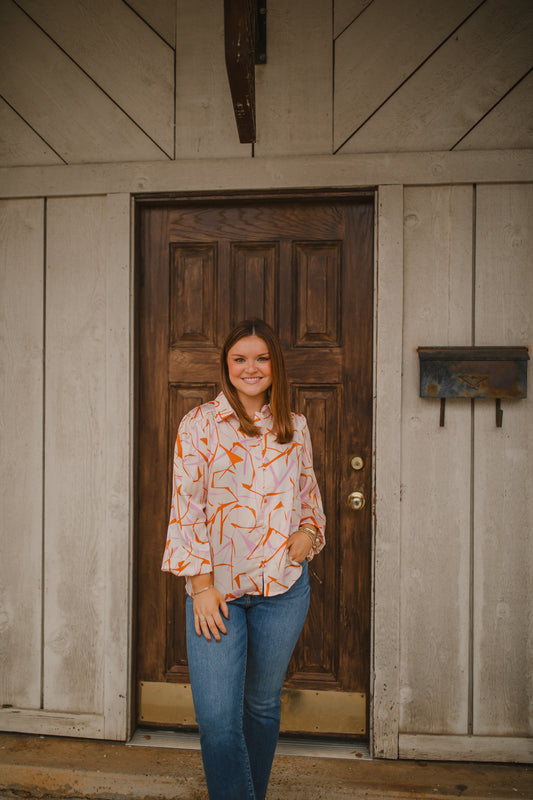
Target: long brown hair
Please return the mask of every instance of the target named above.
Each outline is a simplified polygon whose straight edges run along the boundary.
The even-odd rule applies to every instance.
[[[241,430],[248,436],[260,436],[260,431],[246,412],[238,396],[237,391],[230,380],[227,359],[229,351],[240,339],[251,336],[256,336],[265,342],[269,352],[271,363],[272,384],[268,392],[278,442],[285,443],[292,441],[293,435],[293,429],[290,411],[289,388],[284,358],[279,338],[270,326],[261,319],[255,318],[242,321],[228,334],[221,353],[220,365],[222,389],[239,420]]]

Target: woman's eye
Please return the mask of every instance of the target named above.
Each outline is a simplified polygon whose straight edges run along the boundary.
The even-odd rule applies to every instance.
[[[261,361],[265,362],[270,360],[269,357],[266,356],[262,356],[258,358],[258,361]]]

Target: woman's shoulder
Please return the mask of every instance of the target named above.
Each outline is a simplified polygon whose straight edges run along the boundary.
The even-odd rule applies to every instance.
[[[202,404],[193,408],[182,417],[179,427],[180,431],[185,431],[204,427],[210,423],[214,418],[218,409],[217,399]]]

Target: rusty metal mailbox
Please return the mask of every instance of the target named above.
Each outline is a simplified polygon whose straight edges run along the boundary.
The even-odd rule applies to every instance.
[[[529,358],[528,347],[418,347],[420,370],[420,397],[441,398],[440,425],[444,426],[446,398],[491,399],[496,400],[496,426],[501,427],[503,413],[501,407],[501,399],[519,399],[527,397],[527,362]]]

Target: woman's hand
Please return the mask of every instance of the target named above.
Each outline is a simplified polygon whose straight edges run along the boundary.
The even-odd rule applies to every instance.
[[[299,529],[292,534],[288,538],[287,550],[288,556],[292,561],[303,562],[311,551],[313,544],[309,535]]]
[[[211,633],[217,641],[221,640],[220,632],[226,635],[227,631],[220,612],[228,619],[229,613],[227,605],[222,594],[212,585],[210,588],[200,591],[198,595],[193,597],[193,604],[195,629],[198,636],[204,635],[207,640],[211,641]]]

